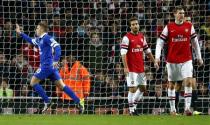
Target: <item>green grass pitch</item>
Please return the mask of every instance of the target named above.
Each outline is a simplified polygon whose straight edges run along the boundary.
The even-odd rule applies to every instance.
[[[150,115],[135,116],[107,115],[0,115],[0,125],[210,125],[210,116],[207,115],[203,116],[176,116],[162,115],[158,116]]]

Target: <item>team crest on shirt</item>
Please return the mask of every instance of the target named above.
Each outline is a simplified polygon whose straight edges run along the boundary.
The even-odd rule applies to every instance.
[[[190,29],[185,29],[186,34],[189,30]]]

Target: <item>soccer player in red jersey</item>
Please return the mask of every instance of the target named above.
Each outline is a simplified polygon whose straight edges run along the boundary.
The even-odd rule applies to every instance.
[[[139,32],[139,24],[137,18],[133,17],[129,20],[131,32],[129,32],[123,37],[121,45],[121,54],[124,67],[124,73],[126,74],[127,84],[128,88],[129,86],[128,99],[130,115],[138,115],[136,108],[137,104],[143,96],[143,94],[146,89],[146,78],[144,72],[144,67],[143,52],[149,57],[154,64],[156,68],[159,68],[157,63],[155,63],[155,60],[152,54],[150,49],[147,44],[146,40],[143,34]]]
[[[165,43],[167,49],[166,58],[165,56],[166,60],[167,64],[166,64],[168,76],[169,85],[168,88],[168,93],[170,108],[170,112],[172,115],[176,115],[175,100],[175,88],[178,81],[182,81],[185,86],[184,88],[185,94],[184,93],[185,99],[185,114],[188,115],[192,115],[192,113],[190,109],[192,92],[192,86],[193,80],[192,82],[193,69],[192,60],[191,43],[194,47],[195,51],[197,60],[199,65],[203,65],[203,61],[201,57],[200,48],[198,43],[198,39],[196,35],[194,27],[191,23],[184,20],[184,9],[180,6],[179,6],[175,8],[174,14],[175,18],[175,22],[170,22],[166,25],[157,41],[155,54],[156,62],[159,64],[160,61],[161,51]]]

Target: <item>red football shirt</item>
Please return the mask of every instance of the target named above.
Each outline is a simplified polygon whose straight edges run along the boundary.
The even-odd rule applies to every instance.
[[[143,50],[149,49],[148,48],[148,46],[145,39],[144,35],[142,33],[134,34],[133,34],[129,32],[130,33],[127,33],[124,37],[122,41],[121,46],[122,49],[126,49],[128,50],[126,55],[126,59],[129,71],[129,72],[133,72],[140,73],[144,72],[144,65],[143,54]]]
[[[192,53],[190,45],[191,45],[190,40],[191,42],[191,38],[196,36],[195,31],[191,23],[187,22],[182,23],[184,24],[179,25],[174,22],[170,23],[169,23],[163,31],[159,38],[161,38],[168,41],[166,42],[167,48],[166,61],[170,63],[182,63],[187,61],[192,60]]]

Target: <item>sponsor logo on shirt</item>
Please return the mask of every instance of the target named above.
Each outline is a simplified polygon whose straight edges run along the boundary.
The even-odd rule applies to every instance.
[[[177,35],[177,36],[172,38],[172,42],[186,42],[187,40],[187,38],[182,35]]]
[[[142,49],[140,45],[137,45],[136,48],[132,48],[132,52],[139,52],[143,51],[143,47]]]

